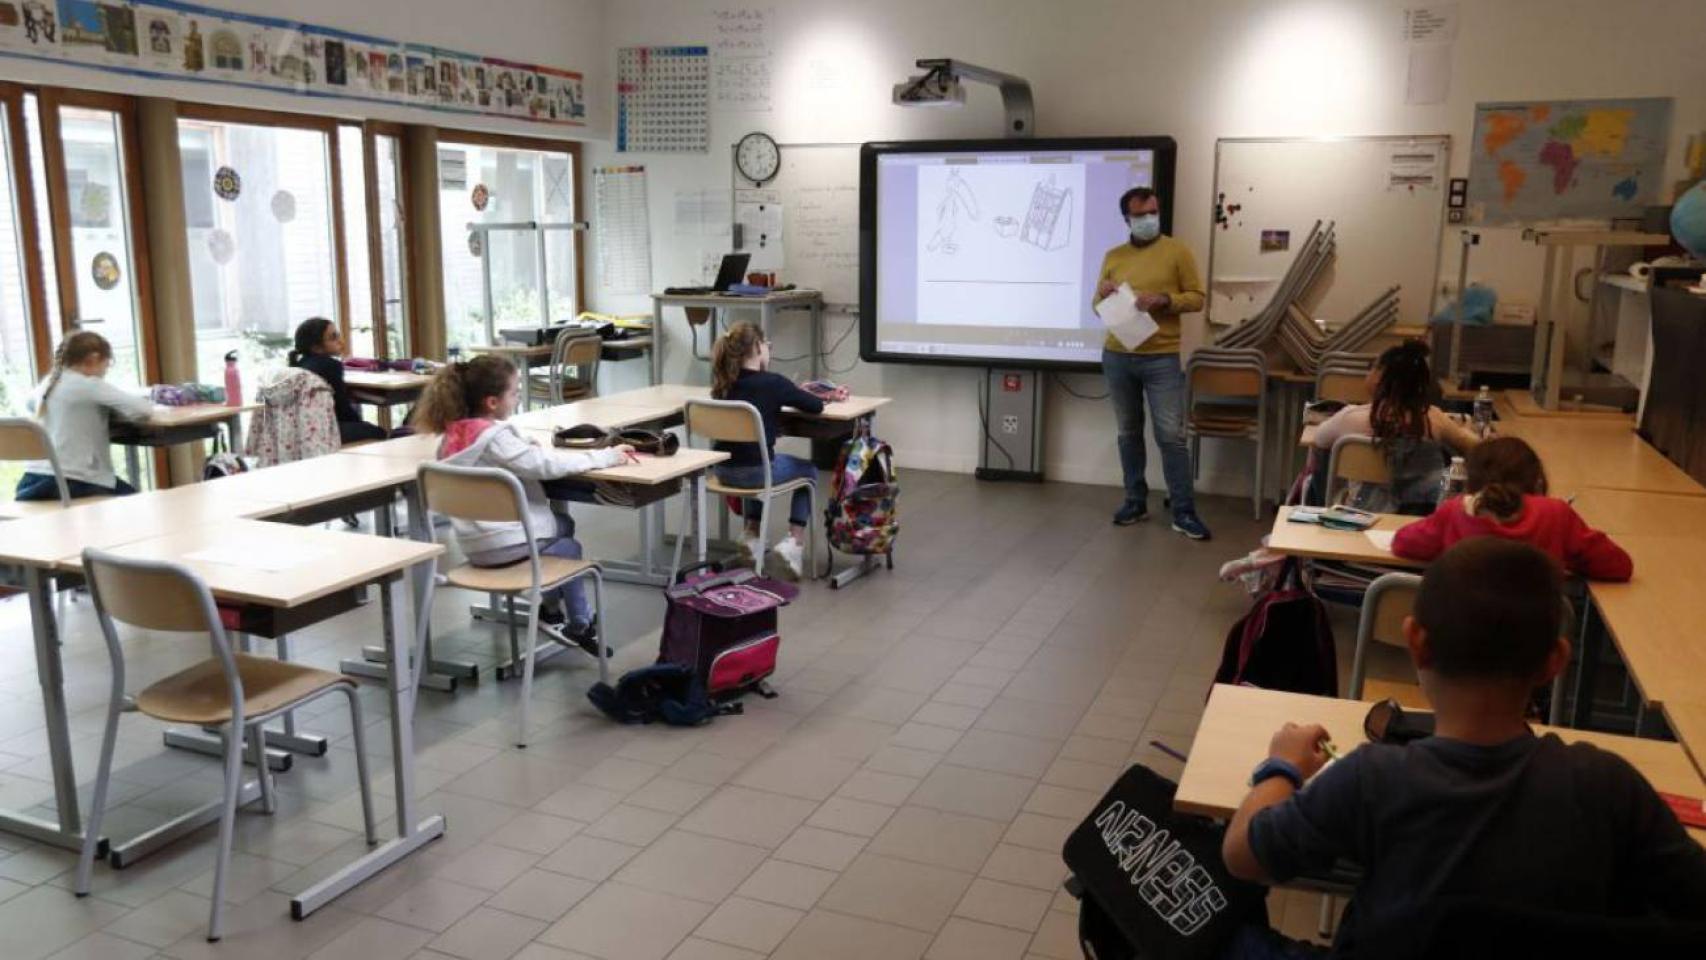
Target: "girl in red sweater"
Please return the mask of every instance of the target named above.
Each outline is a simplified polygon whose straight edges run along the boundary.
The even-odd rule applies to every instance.
[[[1398,530],[1391,546],[1396,555],[1428,562],[1460,541],[1477,536],[1494,536],[1527,542],[1552,556],[1572,575],[1603,581],[1628,581],[1632,574],[1632,559],[1604,533],[1591,529],[1566,501],[1547,495],[1547,481],[1542,464],[1533,449],[1518,437],[1501,437],[1480,443],[1468,454],[1466,465],[1468,494],[1443,502],[1432,515]]]

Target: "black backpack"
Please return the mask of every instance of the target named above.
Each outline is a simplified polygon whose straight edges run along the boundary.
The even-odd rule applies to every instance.
[[[710,701],[691,666],[674,663],[658,663],[630,671],[619,678],[614,687],[601,682],[588,689],[587,698],[604,713],[622,724],[648,724],[659,721],[674,726],[701,726],[720,715],[742,713],[740,703],[715,704]]]
[[[1325,606],[1303,581],[1299,561],[1290,557],[1283,565],[1275,587],[1257,599],[1252,609],[1231,628],[1225,642],[1221,663],[1213,682],[1333,697],[1337,695],[1337,664],[1333,634]]]

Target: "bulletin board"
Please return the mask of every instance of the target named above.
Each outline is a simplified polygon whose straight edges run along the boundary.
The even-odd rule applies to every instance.
[[[1239,323],[1263,307],[1317,220],[1336,222],[1337,256],[1302,305],[1313,316],[1344,322],[1393,284],[1401,285],[1399,324],[1424,324],[1433,312],[1445,220],[1450,141],[1449,135],[1320,139],[1222,139],[1217,141],[1208,276],[1208,320],[1217,326]]]

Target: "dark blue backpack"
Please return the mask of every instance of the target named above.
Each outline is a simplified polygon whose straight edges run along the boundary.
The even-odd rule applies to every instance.
[[[591,702],[614,720],[626,724],[648,724],[659,721],[675,726],[701,726],[720,715],[742,713],[741,703],[715,704],[711,702],[693,668],[687,665],[667,662],[639,668],[624,674],[613,687],[601,682],[589,689],[587,695]]]

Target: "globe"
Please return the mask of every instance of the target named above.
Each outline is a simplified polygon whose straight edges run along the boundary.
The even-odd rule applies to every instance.
[[[1706,259],[1706,180],[1690,188],[1673,206],[1670,223],[1672,233],[1678,242],[1696,258]]]

